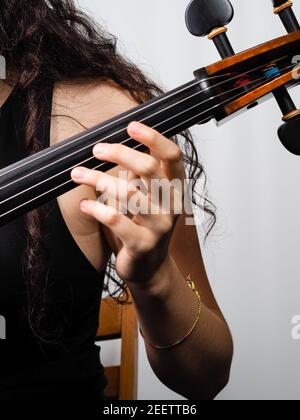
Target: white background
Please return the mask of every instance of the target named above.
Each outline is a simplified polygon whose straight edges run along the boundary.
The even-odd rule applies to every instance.
[[[206,265],[214,291],[229,322],[235,340],[235,354],[230,384],[221,395],[220,399],[298,399],[300,395],[300,342],[293,341],[291,335],[291,318],[300,312],[299,246],[300,226],[299,212],[300,208],[300,159],[291,155],[283,149],[276,136],[277,127],[281,124],[281,113],[273,100],[219,128],[211,124],[195,129],[198,148],[209,177],[209,194],[218,208],[218,223],[204,250]],[[132,59],[168,90],[193,79],[193,70],[218,60],[218,55],[213,45],[206,39],[194,38],[187,32],[184,21],[184,15],[188,0],[100,0],[80,0],[80,4],[92,13],[94,17],[119,38],[121,49]],[[278,18],[272,15],[271,0],[232,0],[236,14],[229,28],[229,36],[235,50],[240,51],[286,33]],[[150,370],[141,341],[139,362],[139,399],[168,399],[179,398],[159,383]],[[296,0],[294,9],[300,19],[300,0]],[[293,94],[300,107],[300,87]],[[103,361],[108,360],[103,350]]]

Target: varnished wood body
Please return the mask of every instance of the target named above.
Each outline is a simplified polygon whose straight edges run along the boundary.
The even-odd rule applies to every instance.
[[[219,121],[223,120],[241,110],[246,109],[256,102],[261,98],[265,98],[276,89],[282,86],[290,87],[299,84],[300,80],[294,78],[292,58],[300,54],[300,31],[298,31],[281,37],[272,41],[267,42],[256,47],[250,49],[206,67],[207,74],[211,76],[216,76],[227,73],[240,71],[241,75],[244,71],[245,74],[255,68],[263,65],[275,59],[279,59],[287,54],[289,55],[291,69],[287,69],[281,76],[264,83],[260,87],[245,89],[240,96],[229,101],[224,106],[220,112],[215,114],[215,118]]]
[[[291,71],[286,74],[275,80],[273,80],[258,88],[253,91],[246,94],[241,98],[236,100],[225,106],[226,113],[229,116],[242,109],[250,105],[254,102],[264,97],[275,90],[275,89],[284,85],[288,84],[293,81],[292,73]]]
[[[299,45],[299,54],[300,52],[300,31],[298,31],[267,42],[255,47],[242,52],[213,64],[206,67],[207,74],[211,76],[216,74],[222,71],[231,69],[237,65],[239,65],[255,58],[257,59],[261,56],[266,53],[273,53],[280,48],[284,49],[293,45]]]

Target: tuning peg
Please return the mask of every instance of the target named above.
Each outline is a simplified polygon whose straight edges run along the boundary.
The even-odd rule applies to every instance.
[[[278,104],[283,114],[283,120],[285,123],[279,128],[278,133],[279,139],[287,150],[296,155],[300,155],[300,111],[296,107],[285,86],[276,89],[273,93]],[[300,30],[300,26],[292,9],[293,1],[289,0],[271,0],[274,7],[273,13],[279,16],[287,31],[290,33]]]
[[[289,0],[290,1],[284,0],[272,0],[272,1],[274,8],[273,13],[279,15],[279,16],[286,29],[289,33],[300,30],[300,26],[294,13],[292,9],[293,3],[293,1]]]
[[[285,86],[283,86],[273,91],[276,100],[283,114],[283,119],[284,123],[278,130],[278,135],[281,142],[286,149],[292,153],[296,155],[300,155],[300,110],[297,109],[293,100],[289,94]]]
[[[235,55],[234,51],[226,34],[227,30],[226,25],[230,23],[234,15],[234,10],[229,0],[192,0],[187,9],[186,14],[186,25],[191,34],[197,36],[208,36],[208,38],[214,42],[222,58],[226,58]]]
[[[296,110],[293,117],[289,119],[279,128],[278,133],[279,138],[284,147],[290,152],[295,155],[300,156],[300,110]]]

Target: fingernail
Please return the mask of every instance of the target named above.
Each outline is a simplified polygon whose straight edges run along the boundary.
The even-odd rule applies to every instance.
[[[93,151],[95,155],[100,156],[104,154],[106,152],[109,145],[107,144],[105,144],[101,143],[103,144],[98,144],[95,146]]]
[[[81,199],[80,205],[80,209],[83,211],[88,209],[89,203],[88,199],[83,199],[82,201]]]
[[[143,134],[145,131],[143,125],[138,122],[132,122],[129,126],[130,131],[134,134],[139,135]]]
[[[87,171],[86,169],[82,168],[75,168],[72,172],[72,177],[73,177],[77,179],[84,179],[86,177]]]

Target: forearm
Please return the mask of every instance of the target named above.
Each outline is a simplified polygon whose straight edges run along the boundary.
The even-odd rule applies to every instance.
[[[190,399],[210,399],[216,396],[227,383],[231,363],[232,351],[232,341],[228,327],[222,318],[202,304],[201,317],[195,329],[187,340],[171,349],[163,350],[155,349],[151,346],[146,344],[148,359],[154,371],[161,381],[176,392]],[[198,311],[198,301],[195,294],[187,284],[173,260],[169,257],[161,267],[152,280],[150,285],[143,287],[137,284],[129,285],[136,308],[141,328],[145,336],[153,343],[162,346],[174,343],[188,332],[195,321]]]
[[[184,276],[190,271],[203,297],[203,306],[200,319],[190,337],[179,345],[167,350],[156,350],[147,344],[147,353],[153,369],[162,382],[179,393],[189,398],[212,398],[221,390],[228,377],[232,353],[232,345],[230,333],[219,309],[208,282],[201,254],[196,228],[187,227],[184,213],[180,217],[175,210],[185,202],[182,188],[174,188],[173,181],[178,181],[184,186],[186,176],[180,148],[172,141],[151,128],[137,122],[132,122],[126,130],[131,138],[144,145],[152,153],[146,154],[123,145],[104,143],[98,144],[93,151],[95,157],[101,161],[111,162],[130,171],[129,179],[121,181],[115,176],[83,168],[77,168],[72,171],[72,179],[79,184],[91,186],[112,198],[113,203],[105,205],[102,201],[84,200],[80,203],[81,211],[99,221],[116,240],[116,269],[119,276],[130,288],[136,307],[140,323],[146,337],[153,342],[161,345],[173,343],[186,334],[194,323],[197,316],[198,300],[186,283]],[[153,179],[164,183],[163,191],[159,187],[159,194],[154,194],[151,187]],[[161,191],[170,193],[170,206],[168,213],[161,197]],[[149,211],[139,210],[136,215],[136,206],[132,207],[132,198],[135,203],[145,203]],[[121,213],[119,204],[124,202],[124,197],[129,210],[128,214]],[[147,192],[143,191],[145,186],[149,187]]]

